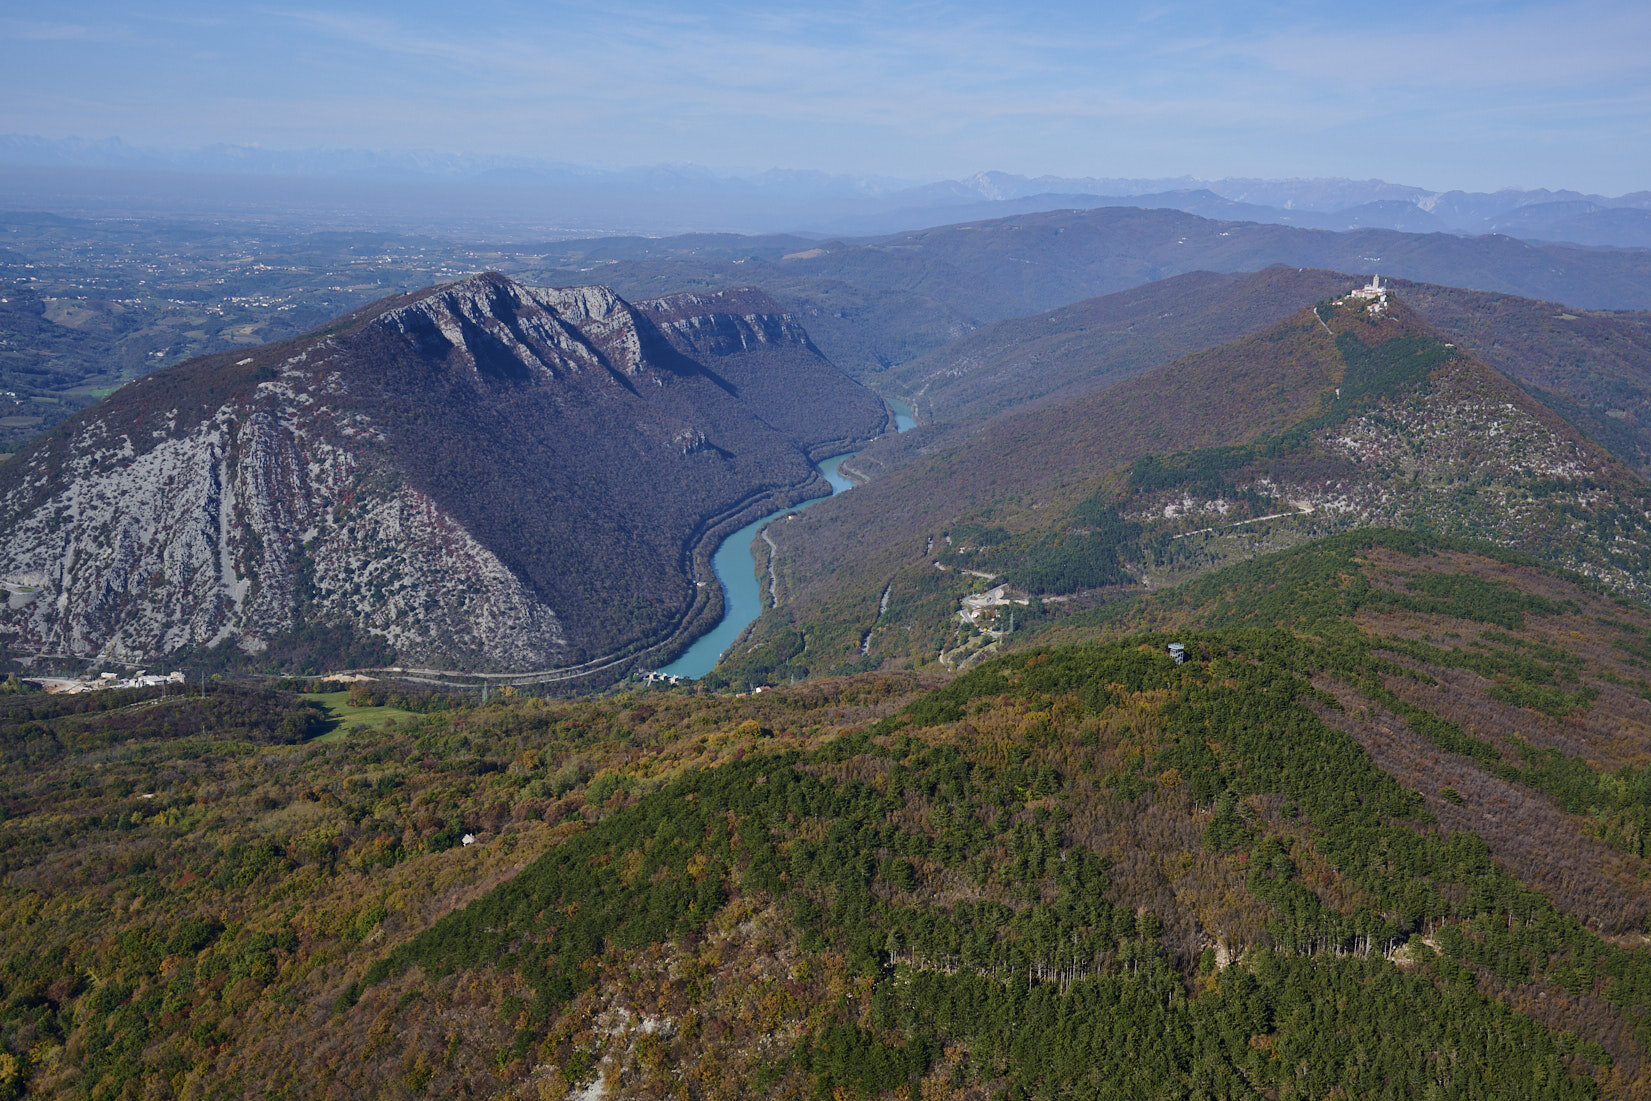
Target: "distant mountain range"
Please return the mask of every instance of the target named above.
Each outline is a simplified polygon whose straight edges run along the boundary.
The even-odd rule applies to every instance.
[[[540,230],[672,233],[694,230],[863,235],[1049,210],[1123,205],[1175,209],[1208,217],[1336,230],[1371,228],[1475,235],[1488,233],[1593,246],[1651,247],[1651,190],[1613,197],[1563,190],[1507,188],[1496,192],[1439,191],[1377,180],[1220,178],[1028,177],[990,170],[961,179],[917,184],[890,177],[784,170],[739,174],[687,164],[605,169],[527,157],[481,157],[346,150],[279,150],[225,144],[184,150],[133,147],[119,140],[59,140],[0,134],[0,169],[9,208],[96,211],[131,209],[335,220],[351,210],[370,221],[414,220],[422,227],[438,227],[457,187],[488,195],[489,213],[447,211],[446,225],[493,232]],[[257,178],[288,180],[284,191],[248,183]],[[211,177],[210,187],[188,187],[189,178]]]
[[[413,664],[462,669],[607,669],[654,647],[669,652],[721,609],[707,561],[719,535],[774,507],[827,490],[811,461],[879,434],[889,422],[883,402],[827,363],[797,324],[761,292],[747,289],[629,303],[604,287],[540,290],[490,274],[376,303],[304,338],[190,361],[146,377],[65,423],[0,467],[0,640],[17,652],[127,661],[228,660],[249,652],[274,665]]]
[[[687,235],[668,238],[617,238],[549,243],[540,249],[534,277],[554,284],[600,279],[637,298],[687,288],[760,284],[798,316],[829,359],[875,388],[884,388],[884,372],[991,322],[1029,315],[1196,271],[1251,272],[1273,265],[1380,274],[1597,309],[1651,309],[1651,251],[1589,249],[1556,244],[1534,244],[1503,236],[1469,237],[1372,229],[1344,232],[1208,219],[1171,209],[1108,208],[1041,212],[876,237],[814,241],[794,236]]]
[[[1438,192],[1373,180],[1109,179],[1028,178],[985,172],[961,181],[949,181],[897,194],[907,205],[831,224],[830,231],[844,233],[887,233],[924,225],[995,218],[1061,208],[1086,209],[1108,206],[1174,209],[1211,218],[1336,230],[1375,228],[1417,233],[1502,234],[1525,239],[1632,248],[1651,247],[1651,192],[1637,192],[1615,198],[1567,191],[1505,189],[1494,193]]]

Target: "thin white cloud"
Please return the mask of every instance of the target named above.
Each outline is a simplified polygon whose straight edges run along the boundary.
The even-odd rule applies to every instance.
[[[1651,8],[1641,4],[1582,2],[1514,10],[1482,10],[1428,24],[1284,31],[1231,45],[1230,54],[1253,59],[1279,72],[1320,81],[1338,89],[1363,88],[1373,97],[1404,95],[1419,89],[1462,88],[1491,91],[1553,89],[1651,74]]]
[[[1036,10],[943,2],[895,4],[660,4],[650,1],[496,6],[460,18],[422,5],[320,8],[314,0],[276,0],[279,7],[148,12],[143,49],[118,51],[143,85],[43,67],[16,88],[20,113],[53,121],[57,132],[111,131],[68,122],[71,116],[139,121],[115,131],[153,138],[162,129],[224,141],[509,153],[608,164],[690,160],[742,168],[786,165],[916,174],[985,168],[1143,174],[1152,166],[1224,175],[1222,164],[1315,164],[1358,155],[1345,171],[1389,174],[1365,148],[1441,164],[1472,164],[1491,137],[1508,146],[1522,135],[1579,150],[1608,133],[1631,141],[1646,132],[1651,9],[1603,0],[1512,5],[1490,0],[1445,1],[1425,11],[1409,0],[1352,8],[1279,0],[1259,6],[1175,1],[1120,13],[1109,5]],[[240,98],[199,97],[189,80],[199,58],[227,58],[250,34],[266,44],[237,71],[217,60],[214,71]],[[36,31],[69,42],[105,17],[36,24]],[[156,35],[153,24],[179,19],[175,35]]]
[[[16,41],[39,42],[112,42],[123,41],[130,37],[129,32],[123,27],[109,25],[10,19],[0,21],[0,36]]]

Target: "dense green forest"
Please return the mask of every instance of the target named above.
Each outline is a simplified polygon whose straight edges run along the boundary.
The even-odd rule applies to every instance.
[[[307,683],[67,696],[0,693],[7,788],[0,810],[0,1027],[10,1096],[522,1096],[980,1098],[1017,1097],[1640,1096],[1651,1070],[1651,895],[1650,616],[1520,555],[1411,533],[1361,531],[1237,567],[1151,599],[1043,622],[1037,643],[945,682],[865,674],[751,695],[635,688],[563,703],[513,693],[480,706],[378,683],[351,689],[352,725],[338,727]]]

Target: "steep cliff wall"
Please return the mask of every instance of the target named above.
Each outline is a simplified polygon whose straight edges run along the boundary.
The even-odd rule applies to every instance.
[[[705,354],[605,288],[530,289],[493,274],[371,306],[308,338],[239,355],[196,360],[137,382],[0,467],[0,642],[17,650],[137,660],[230,642],[251,654],[321,636],[394,660],[472,668],[543,668],[590,659],[667,636],[697,596],[688,549],[718,519],[765,494],[795,494],[815,480],[806,452],[823,442],[879,431],[882,403],[825,363],[793,322],[755,321],[789,357],[753,370],[733,347]],[[696,315],[706,331],[735,331],[754,322],[714,308]],[[736,383],[702,364],[711,357]]]

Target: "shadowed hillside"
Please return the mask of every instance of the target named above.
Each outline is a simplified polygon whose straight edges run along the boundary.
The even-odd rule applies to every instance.
[[[0,570],[10,598],[0,614],[0,638],[16,650],[140,662],[217,647],[314,668],[393,663],[519,670],[604,665],[611,680],[641,650],[679,642],[718,610],[719,589],[701,585],[716,536],[763,510],[824,491],[810,458],[880,433],[889,422],[883,403],[826,362],[797,324],[757,292],[631,305],[604,287],[538,290],[489,274],[376,304],[299,340],[189,362],[144,378],[66,424],[0,468]]]

